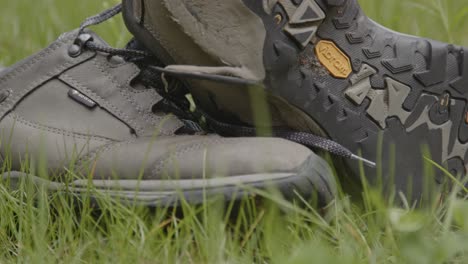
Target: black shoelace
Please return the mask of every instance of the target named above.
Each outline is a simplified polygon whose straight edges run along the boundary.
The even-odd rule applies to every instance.
[[[120,4],[94,16],[86,19],[80,26],[75,42],[70,48],[69,52],[71,56],[79,56],[84,49],[105,53],[114,56],[120,56],[128,60],[135,61],[150,61],[156,58],[151,54],[143,50],[129,48],[130,44],[126,49],[117,49],[95,43],[90,35],[84,32],[87,27],[100,24],[122,12],[122,5]],[[289,140],[306,146],[312,148],[322,149],[334,155],[363,162],[366,165],[370,167],[376,167],[376,163],[361,157],[355,154],[345,147],[334,141],[308,133],[292,131],[288,128],[282,127],[276,127],[272,129],[272,136]],[[233,84],[254,85],[259,84],[255,81],[247,80],[230,76],[223,76],[192,72],[183,72],[145,63],[147,64],[142,67],[146,70],[179,78],[200,79],[208,80]],[[215,119],[203,113],[209,127],[219,134],[235,136],[245,136],[250,137],[259,135],[256,128],[225,123]],[[165,100],[165,104],[170,111],[183,115],[180,113],[186,113],[185,117],[193,117],[193,115],[181,109],[180,105],[170,101]],[[153,81],[148,80],[149,84]]]

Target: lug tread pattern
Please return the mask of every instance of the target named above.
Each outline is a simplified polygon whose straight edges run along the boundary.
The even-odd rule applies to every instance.
[[[414,58],[415,47],[416,43],[414,41],[410,44],[397,42],[394,47],[395,47],[395,51],[397,55],[395,59],[388,59],[382,60],[382,64],[393,74],[396,74],[404,72],[413,70],[414,68],[413,62]]]
[[[448,46],[442,47],[444,46],[434,46],[431,42],[427,41],[427,45],[430,47],[428,52],[426,58],[428,62],[428,69],[424,71],[420,72],[415,72],[414,77],[419,81],[426,87],[429,87],[438,84],[442,83],[446,80],[447,74],[447,66]]]
[[[459,62],[459,67],[460,71],[459,71],[461,75],[454,80],[450,82],[450,86],[460,93],[461,94],[462,94],[466,97],[468,97],[468,49],[466,48],[462,48],[456,53],[458,54]]]
[[[312,41],[308,38],[295,39],[296,44],[301,43],[298,50],[293,51],[290,43],[283,39],[282,47],[275,49],[284,51],[288,45],[289,55],[282,55],[276,52],[277,58],[271,59],[277,65],[294,65],[297,58],[315,58],[315,54],[305,51],[321,40],[332,41],[349,57],[353,68],[353,73],[346,79],[338,80],[332,76],[323,77],[320,70],[302,71],[300,77],[295,74],[296,69],[290,68],[285,76],[271,78],[269,86],[287,100],[307,113],[334,139],[356,152],[362,151],[363,156],[372,159],[376,157],[379,138],[384,137],[384,149],[390,149],[392,144],[397,145],[397,153],[411,158],[397,158],[404,163],[395,173],[421,174],[422,161],[417,158],[422,156],[421,149],[417,146],[426,140],[436,143],[430,145],[433,161],[446,165],[452,173],[466,173],[465,168],[468,163],[468,135],[468,119],[468,49],[425,39],[395,33],[377,25],[363,14],[356,0],[315,0],[326,15],[314,34],[317,39]],[[293,81],[303,83],[297,88],[309,91],[309,96],[299,96],[290,91],[295,85]],[[444,94],[449,94],[447,110],[441,110]],[[395,168],[384,161],[382,171],[390,171]],[[350,162],[346,162],[352,171],[360,171]],[[407,179],[401,179],[399,186],[407,186]],[[371,175],[375,175],[375,171],[364,168]],[[360,72],[365,66],[372,70]],[[284,68],[277,71],[271,70],[276,73],[284,72]],[[439,177],[437,182],[443,182],[443,178]],[[303,2],[295,1],[296,6]]]
[[[423,191],[416,186],[421,186],[424,163],[421,157],[425,155],[420,146],[429,142],[435,142],[429,146],[433,161],[446,165],[451,172],[466,174],[465,168],[468,163],[468,135],[468,118],[468,49],[396,33],[377,25],[363,14],[356,0],[314,0],[326,16],[319,22],[309,22],[301,24],[287,23],[278,28],[271,16],[262,16],[269,34],[265,43],[264,59],[267,75],[265,86],[272,94],[282,98],[308,115],[310,119],[305,119],[305,123],[312,122],[329,136],[355,153],[371,160],[380,159],[379,169],[382,174],[393,172],[394,176],[398,175],[396,184],[400,191],[407,192],[408,178],[415,176],[413,194],[417,196]],[[351,62],[352,72],[347,78],[335,78],[321,62],[314,48],[321,41],[333,42]],[[364,167],[364,171],[356,161],[344,161],[346,169],[357,177],[363,172],[369,180],[378,178],[378,170]],[[296,29],[307,26],[317,25],[313,38],[296,37],[285,30],[286,26]],[[296,7],[309,0],[281,0],[288,1]],[[296,18],[313,19],[314,15],[310,11],[306,17],[290,13]],[[437,182],[442,183],[445,179],[436,172]],[[396,159],[398,167],[388,161]]]
[[[346,29],[350,28],[353,22],[358,15],[359,13],[359,6],[355,5],[352,1],[347,1],[345,6],[341,8],[339,8],[339,12],[338,12],[340,15],[334,18],[333,21],[334,24],[337,29]]]
[[[322,22],[325,17],[325,14],[318,4],[313,0],[303,0],[300,4],[296,4],[293,0],[282,0],[278,2],[288,15],[289,19],[288,23],[284,27],[284,31],[303,48],[307,46],[315,36],[318,28]]]
[[[379,75],[373,78],[385,78],[382,76],[391,76],[394,81],[408,84],[411,89],[412,96],[407,96],[415,99],[410,108],[404,101],[401,109],[409,108],[407,114],[416,115],[410,111],[418,107],[425,107],[425,101],[420,99],[426,94],[434,95],[440,97],[445,93],[449,93],[454,97],[449,100],[453,106],[451,110],[455,112],[455,105],[465,105],[468,100],[468,49],[425,39],[410,37],[393,33],[380,28],[376,28],[368,19],[356,19],[356,16],[366,16],[361,12],[356,15],[356,9],[360,10],[359,5],[353,0],[347,2],[345,9],[334,8],[332,3],[328,2],[330,8],[336,12],[330,11],[326,15],[333,14],[331,19],[335,29],[335,33],[344,35],[339,39],[344,39],[349,47],[358,46],[364,56],[362,61],[376,67],[379,71]],[[437,103],[431,108],[427,121],[432,123],[432,129],[446,130],[442,136],[445,152],[442,162],[455,173],[466,173],[466,167],[459,164],[468,164],[468,146],[465,145],[468,140],[468,136],[464,136],[468,131],[468,106],[461,110],[459,106],[457,111],[461,112],[463,116],[447,112],[441,113],[434,110],[441,99],[435,99]],[[378,90],[366,111],[389,111],[385,106],[387,98]],[[457,75],[452,73],[449,64],[449,55],[454,56],[458,63]],[[425,61],[425,69],[417,68],[416,61],[417,53],[423,56]],[[387,128],[387,123],[370,115],[368,118],[383,129]],[[393,58],[384,58],[384,51],[389,48],[393,51]],[[347,97],[352,103],[362,102],[362,98],[354,97]],[[449,121],[454,125],[450,129],[446,127]],[[351,48],[349,54],[358,54]],[[370,38],[372,42],[366,44],[366,38]],[[457,155],[451,156],[447,153],[451,151]],[[399,76],[410,76],[410,78],[401,77],[401,81]],[[344,29],[348,29],[346,33],[341,33]],[[377,65],[379,61],[383,69]],[[449,76],[457,76],[450,80]],[[452,142],[448,144],[449,139],[448,134]],[[325,37],[330,40],[334,37]],[[383,89],[388,89],[388,84]],[[402,125],[410,125],[403,122]],[[319,30],[319,37],[322,37]],[[349,92],[353,92],[352,88]]]

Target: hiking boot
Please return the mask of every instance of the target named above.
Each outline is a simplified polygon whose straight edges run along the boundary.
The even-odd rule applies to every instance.
[[[286,140],[271,138],[227,138],[203,133],[196,125],[167,112],[169,102],[156,91],[172,90],[152,74],[140,62],[137,66],[135,56],[145,54],[138,50],[118,50],[110,47],[94,33],[81,29],[64,34],[44,50],[0,72],[0,131],[1,141],[0,152],[4,166],[3,181],[17,186],[25,179],[44,185],[52,190],[70,190],[76,194],[87,193],[90,182],[96,190],[112,197],[152,205],[176,205],[181,197],[192,203],[202,202],[204,197],[223,196],[227,199],[237,199],[247,194],[254,194],[253,189],[276,188],[288,198],[293,198],[298,194],[308,198],[317,198],[321,206],[333,200],[336,186],[330,169],[326,162],[307,148]]]
[[[129,30],[149,49],[162,55],[163,63],[168,64],[167,72],[187,78],[192,92],[198,104],[212,118],[225,123],[253,125],[255,120],[249,95],[260,88],[265,91],[273,126],[287,126],[296,130],[325,136],[343,146],[362,159],[344,159],[344,170],[359,178],[363,173],[373,184],[382,180],[383,186],[396,186],[396,191],[403,191],[411,198],[419,199],[429,186],[444,183],[448,178],[435,164],[441,164],[455,176],[466,175],[468,136],[468,110],[466,89],[468,85],[468,49],[427,39],[400,34],[378,25],[364,14],[356,0],[234,0],[230,1],[204,0],[124,0],[124,17]]]

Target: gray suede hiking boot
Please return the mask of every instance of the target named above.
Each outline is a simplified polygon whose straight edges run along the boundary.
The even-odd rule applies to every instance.
[[[223,196],[227,199],[236,199],[252,193],[252,189],[276,188],[288,198],[294,198],[297,194],[316,199],[321,206],[333,200],[336,186],[330,169],[325,161],[304,146],[284,140],[271,138],[228,138],[200,133],[195,125],[182,121],[174,115],[165,112],[167,101],[155,89],[166,90],[161,80],[148,78],[147,69],[114,54],[123,53],[127,56],[141,54],[145,52],[112,49],[94,33],[83,29],[64,34],[47,48],[0,73],[0,151],[5,170],[2,175],[4,183],[18,184],[22,178],[43,184],[52,190],[69,190],[77,194],[88,191],[89,182],[99,191],[117,198],[152,205],[176,205],[182,196],[190,203],[201,203],[204,197]]]
[[[446,182],[449,178],[429,160],[444,166],[455,176],[465,175],[468,161],[468,106],[467,102],[468,74],[468,49],[422,38],[399,34],[376,24],[364,14],[356,0],[124,0],[124,16],[129,29],[141,43],[158,54],[167,66],[166,73],[189,78],[190,89],[198,103],[213,119],[232,124],[253,123],[250,95],[259,88],[265,91],[274,126],[287,126],[296,130],[324,135],[365,160],[363,167],[356,157],[344,160],[346,170],[358,177],[364,173],[370,181],[376,182],[383,177],[383,185],[405,192],[409,197],[420,199],[426,188]]]

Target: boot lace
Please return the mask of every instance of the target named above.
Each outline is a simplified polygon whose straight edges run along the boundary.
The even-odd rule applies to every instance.
[[[117,15],[122,12],[122,5],[120,4],[97,15],[87,18],[80,26],[74,43],[70,48],[69,52],[71,56],[79,56],[84,49],[108,54],[112,56],[119,56],[140,66],[143,70],[142,81],[157,89],[160,94],[167,99],[162,101],[162,105],[166,110],[178,115],[181,119],[186,120],[189,126],[199,130],[200,128],[197,122],[202,115],[204,117],[209,128],[213,131],[222,135],[249,137],[258,136],[258,130],[254,127],[235,125],[222,122],[211,117],[200,110],[193,112],[189,111],[189,105],[186,100],[181,100],[179,95],[175,95],[167,89],[163,89],[157,88],[161,85],[154,85],[154,79],[165,75],[175,77],[179,79],[197,79],[208,80],[225,83],[248,85],[259,85],[257,81],[248,80],[231,76],[224,76],[195,72],[184,72],[172,69],[165,68],[159,63],[157,58],[143,48],[135,48],[135,40],[131,41],[129,45],[124,49],[113,48],[96,43],[89,34],[85,34],[85,29],[91,26],[100,24]],[[293,131],[289,128],[285,127],[272,127],[272,136],[289,140],[301,144],[310,148],[320,149],[337,156],[349,159],[360,161],[367,166],[374,168],[376,163],[359,156],[354,153],[342,145],[332,140],[309,133]]]

